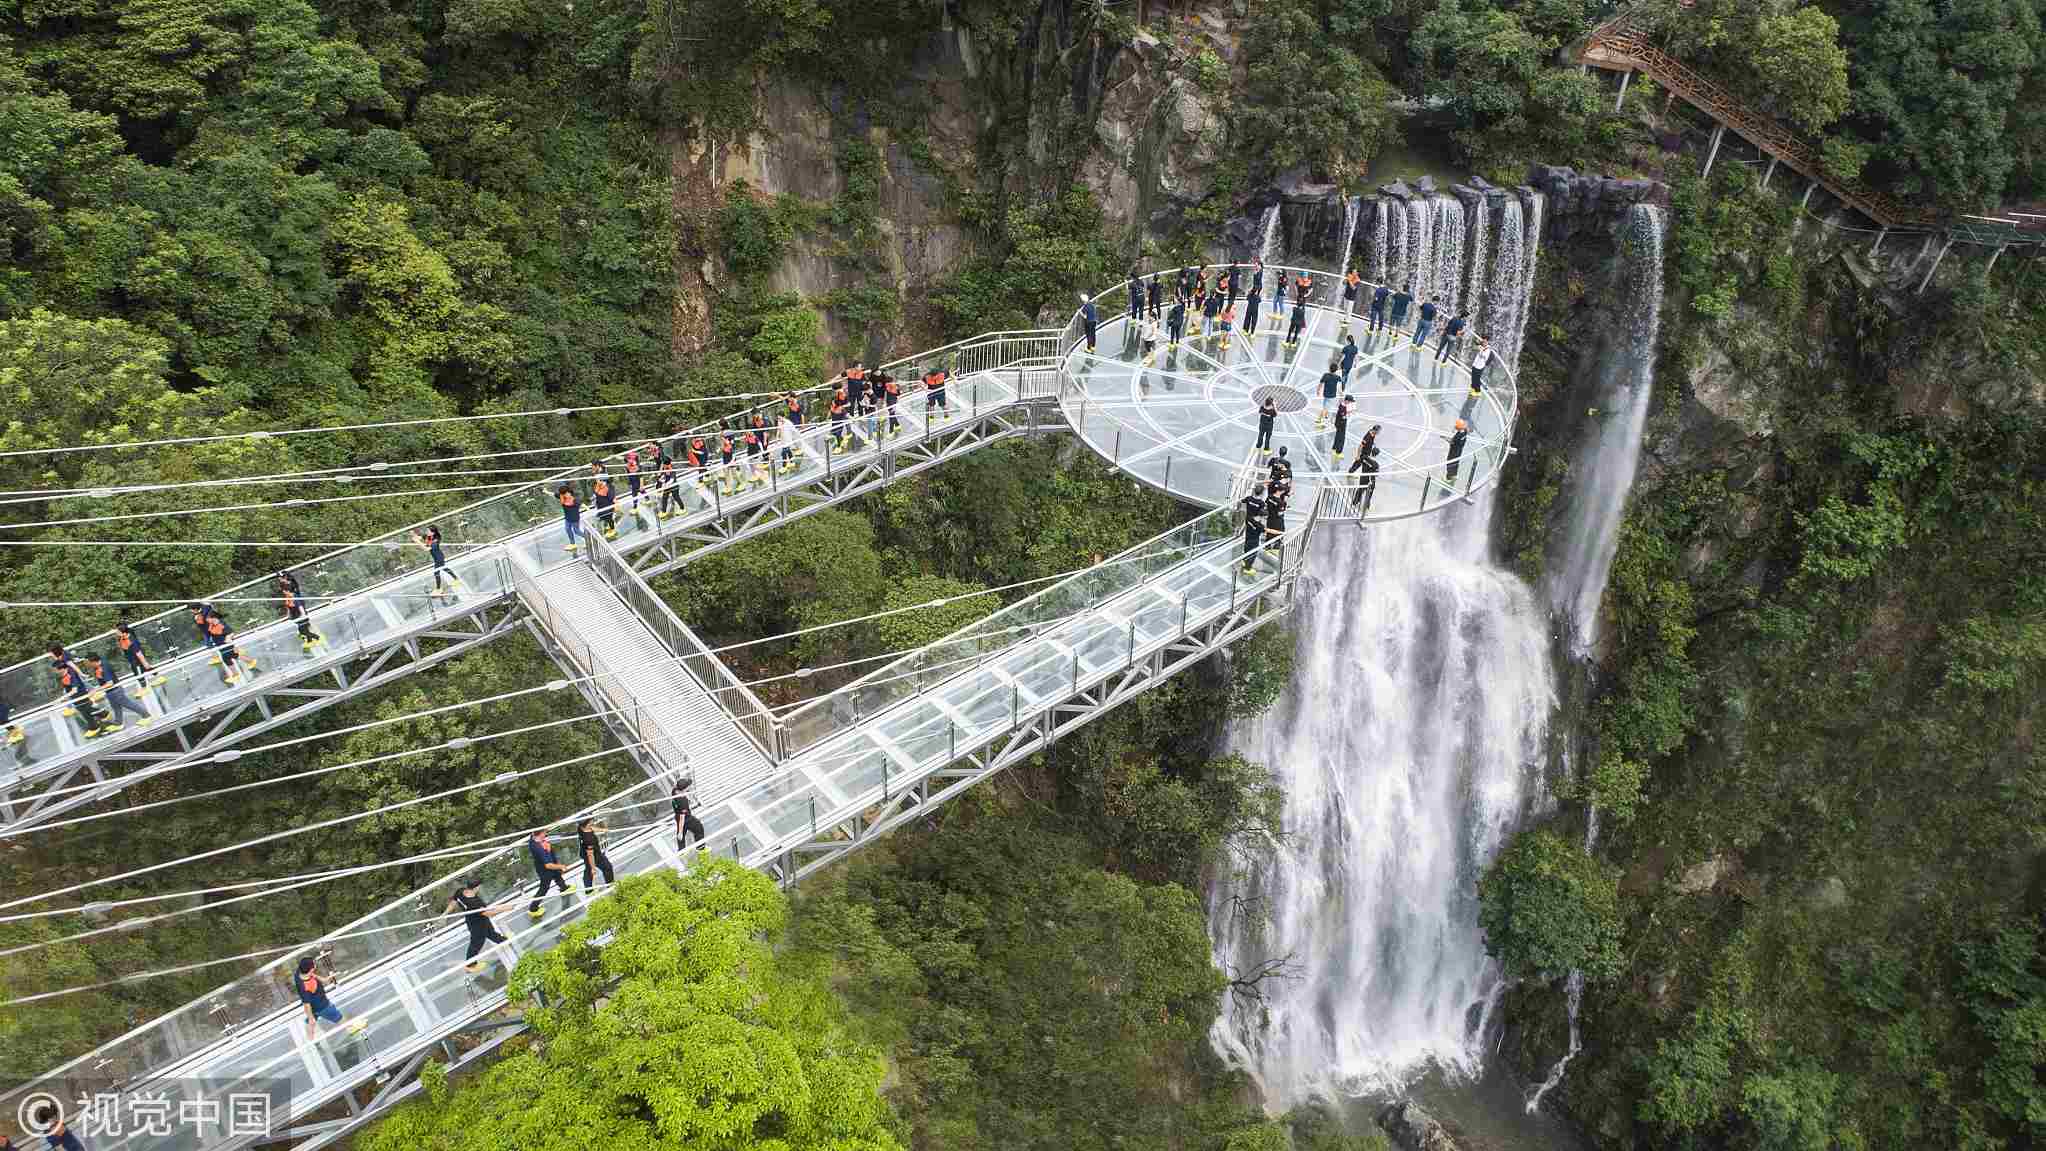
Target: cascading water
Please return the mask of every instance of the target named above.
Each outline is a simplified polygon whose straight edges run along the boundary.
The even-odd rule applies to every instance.
[[[1381,283],[1393,284],[1402,273],[1402,265],[1405,258],[1407,222],[1403,201],[1389,198],[1381,201],[1389,223],[1389,258]]]
[[[1538,270],[1539,246],[1545,203],[1545,194],[1537,191],[1530,194],[1520,276],[1519,317],[1503,355],[1507,364],[1517,371],[1520,352],[1524,345],[1526,326],[1532,310],[1532,296],[1536,286],[1536,275]]]
[[[1426,198],[1409,201],[1407,206],[1409,249],[1404,278],[1394,288],[1411,284],[1411,289],[1418,297],[1426,298],[1433,255],[1432,233],[1433,213]]]
[[[1482,944],[1475,907],[1475,879],[1541,789],[1538,763],[1554,698],[1543,613],[1525,584],[1485,561],[1489,499],[1479,508],[1319,537],[1309,565],[1324,589],[1302,610],[1294,685],[1270,715],[1237,728],[1232,741],[1245,755],[1269,766],[1285,796],[1283,841],[1236,846],[1232,872],[1211,893],[1210,919],[1218,964],[1238,975],[1283,960],[1284,976],[1264,981],[1261,1001],[1231,995],[1211,1035],[1219,1051],[1252,1074],[1275,1110],[1318,1094],[1349,1094],[1396,1085],[1431,1062],[1474,1074],[1502,981]]]
[[[1345,218],[1340,251],[1340,264],[1337,275],[1339,283],[1349,270],[1351,261],[1351,251],[1354,241],[1361,204],[1361,197],[1351,197],[1346,201]]]
[[[1490,266],[1491,249],[1488,245],[1488,230],[1490,218],[1490,205],[1487,200],[1478,199],[1470,226],[1469,280],[1463,299],[1469,331],[1483,330],[1479,327],[1484,301],[1485,272]]]
[[[1435,271],[1432,282],[1434,295],[1439,296],[1438,304],[1443,309],[1442,322],[1455,313],[1459,295],[1465,236],[1465,214],[1463,204],[1452,195],[1436,199],[1434,233],[1436,250]]]
[[[1391,210],[1389,199],[1382,196],[1375,199],[1374,206],[1373,273],[1371,278],[1374,283],[1385,283],[1388,272],[1388,233]]]
[[[1523,246],[1526,236],[1521,202],[1516,196],[1507,196],[1499,220],[1496,254],[1486,288],[1485,327],[1481,330],[1491,341],[1498,353],[1512,334],[1518,330],[1522,295]]]
[[[1279,205],[1275,203],[1266,209],[1261,224],[1261,244],[1258,258],[1268,266],[1277,264],[1279,254],[1279,234],[1280,212]]]
[[[1559,563],[1552,563],[1549,596],[1553,610],[1568,622],[1575,656],[1589,655],[1597,638],[1598,610],[1617,545],[1618,531],[1638,462],[1639,448],[1652,395],[1662,292],[1664,220],[1661,208],[1643,203],[1632,207],[1622,238],[1622,298],[1628,322],[1624,349],[1603,359],[1598,395],[1595,434],[1572,466],[1574,492]]]

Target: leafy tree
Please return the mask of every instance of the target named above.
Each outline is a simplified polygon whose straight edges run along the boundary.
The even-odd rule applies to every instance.
[[[928,644],[969,625],[998,609],[1002,603],[1001,597],[994,595],[969,595],[982,589],[981,585],[934,575],[913,575],[891,584],[882,605],[882,610],[928,605],[937,600],[947,600],[942,606],[920,606],[877,620],[876,631],[885,650],[900,650]]]
[[[1593,981],[1609,979],[1619,974],[1621,925],[1617,900],[1617,880],[1596,859],[1548,830],[1521,831],[1491,865],[1479,882],[1480,918],[1488,949],[1515,978],[1553,977],[1575,968]]]
[[[885,1068],[873,1050],[851,1040],[829,988],[778,960],[774,947],[786,921],[786,902],[768,877],[725,860],[704,858],[683,875],[666,872],[624,879],[549,951],[523,956],[510,984],[541,1042],[501,1059],[471,1083],[449,1089],[444,1082],[377,1125],[363,1142],[372,1151],[430,1145],[455,1151],[570,1141],[582,1146],[665,1146],[710,1149],[773,1147],[876,1151],[897,1148],[879,1094]]]
[[[1804,129],[1815,131],[1835,122],[1847,109],[1849,97],[1847,55],[1838,42],[1838,23],[1817,6],[1804,6],[1788,12],[1763,16],[1756,24],[1753,57],[1758,79],[1779,111]]]
[[[1302,165],[1340,181],[1360,179],[1370,160],[1392,139],[1395,132],[1388,106],[1395,93],[1376,70],[1327,34],[1307,7],[1293,0],[1283,0],[1266,8],[1248,29],[1245,42],[1246,86],[1232,113],[1233,145],[1254,157],[1254,166],[1267,177]]]
[[[1827,1151],[1835,1145],[1832,1110],[1839,1077],[1814,1066],[1800,1066],[1780,1075],[1752,1075],[1742,1083],[1742,1112],[1754,1129],[1756,1146],[1764,1151]]]

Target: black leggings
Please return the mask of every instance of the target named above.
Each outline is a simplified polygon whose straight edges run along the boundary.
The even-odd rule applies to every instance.
[[[683,506],[677,486],[671,483],[661,486],[661,498],[657,509],[657,513],[666,514],[672,504],[677,512],[686,510]]]
[[[705,829],[701,821],[692,814],[680,814],[676,816],[678,828],[677,838],[679,843],[686,845],[689,835],[693,834],[697,842],[701,843],[705,837]]]
[[[464,961],[473,961],[488,942],[507,943],[507,938],[487,922],[479,926],[472,922],[469,926],[470,937]]]
[[[1260,450],[1265,450],[1270,448],[1273,436],[1274,422],[1261,420],[1256,448]]]
[[[601,871],[604,881],[608,885],[615,882],[615,874],[611,863],[603,850],[599,849],[588,853],[582,881],[583,890],[587,892],[594,888],[594,871]]]

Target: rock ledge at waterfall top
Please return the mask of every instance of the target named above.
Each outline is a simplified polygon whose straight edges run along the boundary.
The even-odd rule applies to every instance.
[[[1409,1100],[1392,1102],[1378,1112],[1376,1122],[1402,1151],[1460,1151],[1458,1145],[1443,1125],[1419,1105]]]

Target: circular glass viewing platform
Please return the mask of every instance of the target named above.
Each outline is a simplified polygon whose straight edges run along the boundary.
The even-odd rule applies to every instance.
[[[1268,267],[1256,332],[1202,337],[1202,319],[1189,305],[1186,332],[1175,348],[1165,330],[1178,270],[1167,271],[1157,346],[1147,360],[1139,327],[1127,315],[1127,282],[1097,295],[1097,344],[1090,354],[1079,317],[1067,327],[1059,395],[1066,420],[1095,451],[1141,481],[1189,502],[1217,508],[1235,502],[1266,476],[1269,459],[1258,451],[1259,405],[1270,395],[1278,410],[1271,447],[1285,447],[1295,480],[1294,506],[1303,512],[1314,505],[1323,518],[1385,520],[1415,516],[1467,497],[1498,481],[1518,397],[1510,371],[1494,357],[1479,395],[1472,395],[1467,358],[1476,343],[1468,332],[1439,360],[1440,332],[1450,317],[1439,315],[1424,350],[1411,343],[1420,306],[1409,309],[1407,332],[1370,332],[1367,315],[1373,284],[1360,287],[1356,316],[1344,315],[1338,276],[1325,270]],[[1345,333],[1354,336],[1358,352],[1336,399],[1349,396],[1351,408],[1340,458],[1335,453],[1333,413],[1324,420],[1321,377],[1342,354]],[[1313,277],[1308,318],[1297,346],[1286,343],[1293,304],[1279,314],[1269,293],[1279,273],[1295,278],[1304,270]],[[1350,471],[1365,434],[1378,426],[1376,483]],[[1449,458],[1458,420],[1468,426],[1453,476]],[[1246,317],[1246,299],[1235,300],[1236,328]]]

